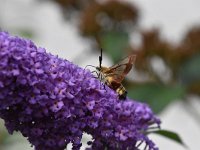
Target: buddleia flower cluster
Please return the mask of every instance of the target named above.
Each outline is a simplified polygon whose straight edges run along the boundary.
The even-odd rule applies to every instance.
[[[83,133],[87,133],[91,135],[93,139],[88,142],[88,149],[97,150],[109,149],[110,150],[135,150],[139,149],[139,145],[143,143],[147,149],[154,150],[158,149],[146,134],[151,126],[160,127],[160,121],[146,104],[140,103],[127,98],[125,101],[120,101],[116,92],[108,87],[103,88],[99,80],[95,78],[90,71],[81,68],[69,61],[65,60],[46,52],[45,48],[36,47],[32,41],[12,36],[5,32],[0,32],[0,117],[4,120],[7,131],[11,134],[15,131],[19,131],[33,145],[36,150],[64,150],[69,143],[72,143],[74,150],[79,150],[82,144],[81,141]]]

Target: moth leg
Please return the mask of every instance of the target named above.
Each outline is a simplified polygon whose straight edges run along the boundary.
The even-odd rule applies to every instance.
[[[107,85],[103,84],[104,89],[107,93],[106,87],[106,86]]]
[[[104,84],[102,83],[103,79],[103,75],[99,72],[95,71],[92,71],[92,73],[96,73],[96,77],[94,78],[99,79],[100,83],[100,90],[101,88]]]
[[[101,86],[103,86],[103,89],[106,90],[107,93],[106,87],[106,83],[103,82],[103,81],[105,77],[103,74],[99,73],[100,76]]]
[[[99,72],[98,77],[100,80],[100,90],[102,86],[102,85],[101,81],[102,83],[102,74],[100,73]]]
[[[94,74],[92,73],[96,73],[97,79],[99,77],[99,73],[97,71],[93,71],[90,73]]]
[[[97,76],[101,81],[102,79],[102,75],[99,71],[97,74]]]

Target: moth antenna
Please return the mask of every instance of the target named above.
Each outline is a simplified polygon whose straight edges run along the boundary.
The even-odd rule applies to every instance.
[[[102,61],[102,49],[101,47],[101,52],[99,58],[99,66],[101,69]]]

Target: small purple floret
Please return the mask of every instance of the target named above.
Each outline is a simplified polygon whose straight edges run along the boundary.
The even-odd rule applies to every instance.
[[[160,121],[156,118],[151,110],[147,105],[128,99],[124,101],[120,101],[115,91],[106,87],[106,90],[101,86],[100,81],[94,78],[90,71],[81,68],[66,60],[64,60],[46,52],[45,49],[36,47],[30,40],[26,40],[18,37],[13,37],[5,32],[0,32],[0,117],[5,120],[5,125],[11,135],[15,131],[20,131],[37,150],[64,150],[71,141],[74,150],[81,148],[81,139],[84,132],[92,135],[93,140],[87,143],[92,147],[89,149],[97,150],[106,148],[110,150],[126,150],[124,149],[134,150],[138,149],[137,145],[141,142],[145,143],[150,150],[157,150],[156,146],[146,135],[148,128],[154,126],[159,127]]]

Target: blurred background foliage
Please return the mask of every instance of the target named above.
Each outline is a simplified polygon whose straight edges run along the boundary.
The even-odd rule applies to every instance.
[[[113,62],[113,64],[117,63],[121,59],[131,54],[137,54],[137,59],[133,70],[123,82],[123,84],[126,88],[128,92],[128,96],[133,99],[148,103],[156,113],[161,113],[170,103],[180,100],[187,106],[191,105],[188,96],[193,95],[200,96],[200,26],[195,26],[187,31],[180,42],[175,44],[162,38],[160,29],[156,28],[149,30],[144,30],[139,27],[140,17],[140,10],[135,6],[124,1],[110,0],[101,1],[99,0],[48,0],[57,4],[61,10],[63,17],[66,22],[70,22],[78,28],[81,37],[90,40],[91,46],[91,51],[95,52],[97,50],[100,55],[100,49],[103,48],[103,54],[109,57]],[[27,29],[19,29],[19,35],[30,38],[34,35],[34,31]],[[4,145],[6,142],[7,133],[0,128],[0,145]],[[139,43],[135,44],[131,41],[133,35],[139,33]],[[200,117],[195,114],[190,116],[194,117]],[[39,1],[48,1],[46,0],[36,0]],[[98,54],[96,57],[98,62]],[[195,113],[193,110],[189,112]],[[193,109],[191,108],[187,107],[187,109]]]
[[[132,77],[124,80],[124,84],[128,91],[128,94],[131,98],[143,101],[148,103],[157,114],[172,102],[177,100],[190,101],[187,98],[188,95],[200,95],[200,25],[188,30],[181,42],[177,44],[171,43],[161,38],[160,34],[160,30],[155,28],[147,31],[139,29],[138,25],[140,13],[137,7],[124,1],[111,0],[107,1],[87,0],[87,2],[84,0],[51,0],[59,5],[62,10],[63,15],[66,21],[75,21],[82,37],[90,39],[92,44],[92,51],[103,49],[104,54],[110,57],[114,64],[122,58],[130,54],[136,54],[137,58],[134,71],[143,79],[138,80],[131,78],[135,75],[131,73]],[[135,31],[139,32],[141,39],[139,46],[131,44],[131,35],[135,33]]]

